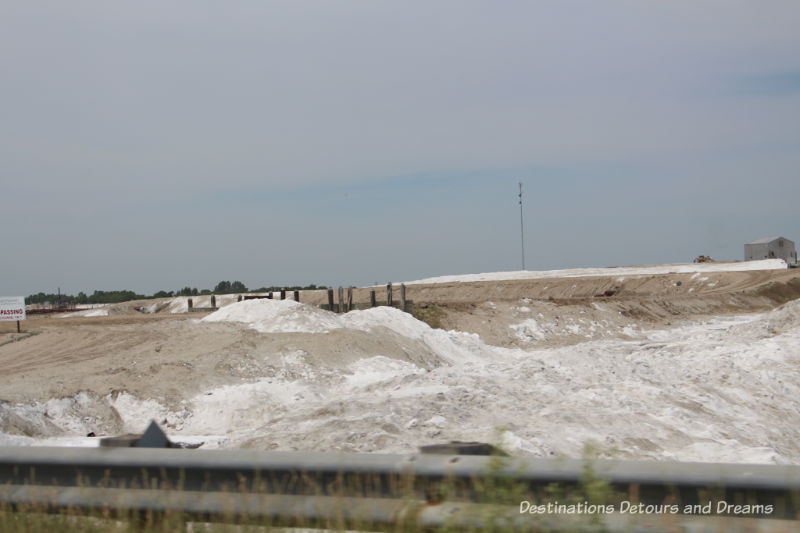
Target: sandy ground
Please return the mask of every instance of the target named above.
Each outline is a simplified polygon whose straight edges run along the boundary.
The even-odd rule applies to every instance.
[[[490,406],[470,389],[470,372],[482,372],[478,366],[461,366],[449,354],[508,359],[501,371],[513,376],[516,358],[525,357],[525,373],[536,372],[531,362],[557,357],[578,365],[591,365],[594,347],[602,345],[607,368],[615,368],[614,350],[644,338],[642,332],[698,323],[692,335],[705,335],[701,321],[774,309],[800,295],[799,270],[544,279],[408,285],[407,299],[414,314],[443,329],[461,332],[442,337],[417,322],[386,314],[387,328],[377,322],[316,332],[260,332],[234,322],[202,321],[209,313],[173,313],[181,307],[173,301],[128,303],[108,308],[109,315],[88,317],[32,316],[17,335],[15,323],[0,323],[0,431],[3,435],[38,438],[120,433],[139,429],[153,416],[176,434],[188,431],[235,435],[219,445],[287,449],[339,449],[355,451],[408,451],[432,441],[491,437],[491,415],[476,428],[475,412]],[[745,457],[800,459],[800,450],[774,452],[784,444],[750,442],[740,436],[734,450],[680,453],[646,439],[647,434],[621,428],[610,442],[630,457],[714,458],[714,453],[741,460],[738,450],[758,450]],[[518,451],[532,455],[575,454],[582,443],[554,445],[511,416]],[[512,392],[489,391],[495,402],[490,408],[512,411],[524,401],[526,385],[521,381]],[[191,420],[218,398],[223,404],[212,406],[223,423],[192,426]],[[300,301],[318,305],[328,301],[325,291],[302,292]],[[366,305],[370,289],[355,289],[354,302]],[[379,407],[366,400],[371,396],[389,395]],[[439,375],[437,385],[423,384],[423,375]],[[378,288],[377,303],[385,302],[385,288]],[[263,405],[253,404],[253,396],[263,395]],[[385,410],[386,414],[370,418],[368,412]],[[589,353],[581,362],[569,354]],[[448,368],[466,369],[457,378]],[[135,310],[144,306],[157,313],[147,314]],[[223,402],[219,391],[233,391],[237,387]],[[432,389],[456,379],[440,392]],[[775,443],[783,443],[786,436],[775,436]],[[392,405],[392,394],[404,400]],[[195,308],[207,305],[195,298]],[[695,443],[682,441],[681,450]],[[314,320],[329,320],[312,313]],[[558,443],[572,442],[565,435]]]

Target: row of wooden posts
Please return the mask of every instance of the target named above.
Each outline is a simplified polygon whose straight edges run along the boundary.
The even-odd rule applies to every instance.
[[[334,307],[334,289],[327,289],[328,310],[343,313],[354,309],[353,302],[353,291],[354,287],[348,287],[345,294],[345,290],[341,285],[338,289],[338,305]],[[400,307],[404,312],[407,306],[406,293],[406,285],[400,284]],[[386,284],[386,305],[393,306],[393,287],[391,283]],[[237,302],[241,302],[242,300],[263,298],[270,299],[274,298],[271,291],[265,296],[247,296],[237,295]],[[376,291],[372,288],[370,291],[370,307],[377,307]],[[216,309],[216,296],[211,294],[210,299],[210,309]],[[300,294],[298,290],[293,290],[293,301],[300,302]],[[286,300],[286,290],[279,290],[280,300]],[[193,299],[189,298],[187,303],[189,311],[194,310],[193,303]]]
[[[354,287],[348,287],[345,294],[345,290],[341,285],[338,289],[338,305],[334,308],[334,293],[333,289],[328,289],[327,293],[328,299],[328,310],[344,313],[348,312],[354,308],[353,303],[353,291]],[[407,306],[406,293],[406,288],[404,284],[400,284],[400,307],[404,312]],[[386,284],[386,305],[393,306],[393,287],[391,283]],[[377,307],[376,290],[370,289],[370,307]]]
[[[272,291],[263,296],[255,296],[257,295],[247,296],[237,295],[237,302],[241,302],[242,300],[255,299],[273,299]],[[216,303],[216,296],[212,294],[210,297],[210,308],[215,309],[217,308]],[[189,298],[187,302],[189,311],[201,309],[199,308],[193,308],[193,299]],[[293,290],[293,297],[294,301],[300,302],[299,290]],[[279,291],[281,301],[285,300],[287,291],[283,289]]]

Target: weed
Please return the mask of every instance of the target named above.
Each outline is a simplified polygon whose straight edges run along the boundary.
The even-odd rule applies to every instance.
[[[434,304],[413,304],[409,306],[408,312],[417,319],[426,323],[433,328],[441,328],[441,321],[445,314],[445,313],[441,306]]]
[[[14,337],[4,342],[0,343],[0,347],[5,346],[3,345],[9,344],[27,339],[39,334],[41,331],[33,331]]]

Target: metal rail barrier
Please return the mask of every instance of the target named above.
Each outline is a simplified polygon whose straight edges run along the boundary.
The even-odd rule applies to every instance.
[[[563,506],[589,482],[599,480],[607,487],[613,512],[601,517],[605,530],[674,531],[677,523],[686,523],[691,531],[800,531],[800,466],[747,465],[433,455],[348,454],[308,452],[197,450],[128,448],[40,448],[0,447],[0,505],[33,506],[49,512],[61,509],[112,509],[134,513],[178,511],[199,520],[274,523],[321,527],[369,525],[369,530],[394,529],[400,524],[412,524],[420,529],[497,527],[497,521],[508,526],[540,530],[560,530],[581,517],[573,513],[545,512],[533,514],[529,508],[563,499]],[[519,489],[526,499],[497,506],[490,486]],[[647,505],[662,510],[666,504],[679,506],[675,516],[646,512]],[[568,530],[592,530],[596,525],[584,520]],[[621,508],[641,504],[639,516]],[[685,506],[697,506],[697,513],[684,512]],[[710,514],[700,511],[711,502]]]

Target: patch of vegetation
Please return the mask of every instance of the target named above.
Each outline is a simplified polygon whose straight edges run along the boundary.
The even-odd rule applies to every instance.
[[[445,311],[441,306],[436,304],[423,303],[409,305],[408,312],[417,319],[426,323],[433,328],[441,328],[441,320],[445,315]]]
[[[21,341],[39,334],[39,331],[32,331],[21,335],[17,337],[12,338],[4,342],[0,343],[0,346],[4,346],[4,345],[12,343]]]

